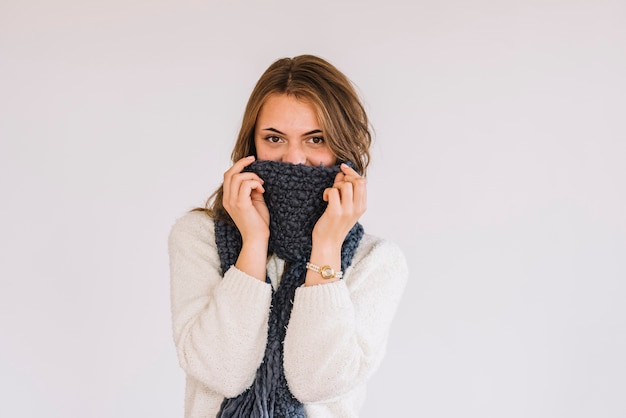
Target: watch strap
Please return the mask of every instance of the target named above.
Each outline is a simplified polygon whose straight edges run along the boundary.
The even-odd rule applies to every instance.
[[[328,265],[320,266],[307,262],[306,268],[315,272],[320,273],[323,279],[327,280],[335,278],[341,279],[343,275],[343,271],[335,271],[332,267]]]

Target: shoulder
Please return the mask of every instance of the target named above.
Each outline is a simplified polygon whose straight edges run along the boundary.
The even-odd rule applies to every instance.
[[[212,243],[214,240],[214,220],[202,211],[190,211],[175,220],[170,230],[168,240],[170,247],[180,245],[184,242],[191,243],[191,242]]]
[[[366,233],[363,236],[355,254],[353,261],[355,263],[371,262],[375,261],[379,262],[384,261],[392,263],[397,263],[406,264],[404,253],[400,247],[395,243],[386,239]]]
[[[393,277],[400,285],[404,285],[408,277],[408,265],[403,250],[395,242],[376,236],[366,233],[362,238],[358,248],[354,256],[352,266],[362,273],[367,272],[371,273],[376,272],[388,277]]]

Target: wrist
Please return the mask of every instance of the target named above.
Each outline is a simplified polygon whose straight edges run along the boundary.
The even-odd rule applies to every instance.
[[[344,273],[340,270],[336,270],[329,265],[320,266],[307,261],[306,268],[316,273],[319,273],[323,280],[337,279],[341,279]]]
[[[343,244],[343,240],[339,240],[326,238],[318,238],[312,237],[312,255],[318,254],[322,257],[329,257],[341,254],[341,249]]]
[[[267,242],[259,241],[244,241],[237,259],[235,265],[239,270],[261,281],[265,281],[266,277],[266,272],[267,252],[268,246]]]
[[[331,269],[337,272],[341,270],[341,247],[331,246],[332,245],[325,246],[317,245],[313,245],[309,262],[309,263],[320,268]],[[305,285],[308,286],[332,282],[339,280],[336,274],[335,275],[329,274],[326,277],[314,268],[315,269],[308,268],[305,281]]]
[[[253,239],[242,239],[242,246],[241,251],[249,251],[258,254],[262,254],[264,258],[267,256],[268,246],[268,239],[258,238]]]
[[[254,247],[259,247],[268,246],[270,232],[269,234],[269,228],[267,231],[257,230],[253,232],[249,233],[245,233],[241,232],[242,241],[242,245],[246,245]]]

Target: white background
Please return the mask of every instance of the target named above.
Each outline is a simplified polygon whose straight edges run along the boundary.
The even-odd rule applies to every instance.
[[[182,417],[184,383],[171,338],[166,238],[172,223],[187,210],[202,203],[221,181],[249,93],[262,71],[277,58],[311,52],[329,59],[358,85],[377,133],[369,181],[369,209],[362,221],[368,231],[400,243],[411,267],[410,281],[391,332],[388,355],[371,382],[363,417],[489,418],[626,417],[626,347],[626,3],[620,0],[441,1],[157,1],[0,0],[0,417]]]

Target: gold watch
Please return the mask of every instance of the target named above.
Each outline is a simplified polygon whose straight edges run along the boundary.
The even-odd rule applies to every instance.
[[[322,277],[322,278],[326,280],[336,278],[341,279],[343,275],[343,271],[335,271],[330,265],[325,265],[321,267],[311,263],[307,261],[306,268],[319,273]]]

